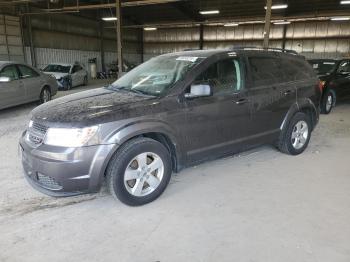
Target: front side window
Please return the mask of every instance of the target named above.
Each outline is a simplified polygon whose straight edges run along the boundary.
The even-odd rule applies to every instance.
[[[228,91],[238,91],[242,89],[243,82],[242,81],[241,69],[239,61],[236,59],[232,59],[230,58],[217,62],[213,64],[196,78],[195,83],[208,83],[212,87],[214,95],[220,93]]]
[[[44,72],[48,72],[63,73],[69,73],[71,68],[71,66],[67,66],[54,64],[51,64],[47,66],[43,69]]]
[[[20,79],[19,78],[19,76],[16,66],[12,65],[8,66],[7,66],[1,70],[0,75],[0,77],[8,77],[10,80],[11,81]]]
[[[204,60],[204,58],[189,56],[169,55],[164,56],[160,56],[152,59],[137,67],[119,79],[107,88],[113,90],[124,90],[137,93],[154,96],[159,96],[165,93],[174,86],[174,84],[183,79],[190,70]]]
[[[21,74],[21,78],[28,78],[37,77],[40,75],[37,72],[30,68],[26,66],[22,65],[18,65],[19,70]]]
[[[342,62],[341,62],[339,66],[338,73],[350,73],[350,62],[348,61],[344,61]]]

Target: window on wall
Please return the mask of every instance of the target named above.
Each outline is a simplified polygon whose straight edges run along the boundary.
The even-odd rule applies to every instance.
[[[240,63],[237,59],[227,59],[219,61],[213,64],[197,77],[195,81],[197,83],[201,83],[206,82],[210,84],[213,89],[213,94],[219,94],[227,92],[238,91],[242,89],[243,83],[242,79]]]

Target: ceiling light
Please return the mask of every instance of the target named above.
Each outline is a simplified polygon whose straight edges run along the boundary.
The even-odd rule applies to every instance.
[[[227,23],[223,25],[226,27],[235,27],[240,25],[237,23]]]
[[[280,9],[284,9],[288,8],[288,5],[286,4],[281,4],[279,5],[272,5],[271,8],[273,10]],[[266,5],[265,8],[266,9],[267,9]]]
[[[200,11],[199,13],[203,15],[220,14],[219,13],[221,12],[218,10],[210,10],[206,11]]]
[[[340,4],[345,5],[350,4],[350,1],[348,0],[344,0],[346,1],[341,1]]]
[[[103,17],[102,20],[107,21],[116,21],[117,19],[117,17]]]
[[[350,19],[350,17],[334,17],[330,19],[333,21],[349,21]]]
[[[158,29],[154,27],[153,27],[145,27],[144,30],[147,31],[154,31]]]
[[[274,22],[275,25],[284,25],[291,24],[291,22],[289,21],[280,21],[278,22]]]

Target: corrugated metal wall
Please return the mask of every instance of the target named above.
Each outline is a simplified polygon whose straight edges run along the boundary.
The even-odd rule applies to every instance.
[[[5,15],[0,15],[0,60],[12,60],[22,62],[24,61],[23,46],[21,32],[20,21],[18,17]]]
[[[284,43],[285,48],[295,50],[303,54],[308,57],[339,57],[348,55],[350,52],[350,22],[318,21],[320,22],[299,22],[286,25],[286,32],[283,25],[276,25],[272,26],[270,37],[270,46],[275,47],[282,48]],[[144,37],[145,60],[159,54],[187,49],[192,49],[199,48],[199,37],[200,39],[199,26],[192,28],[188,28],[160,29],[156,31],[145,32]],[[205,26],[203,36],[204,41],[203,45],[205,49],[216,48],[226,48],[234,46],[262,46],[263,34],[263,24],[259,25],[244,25],[236,27],[210,26]]]

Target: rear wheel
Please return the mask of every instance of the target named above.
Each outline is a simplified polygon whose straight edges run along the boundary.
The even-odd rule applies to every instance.
[[[281,151],[287,154],[296,155],[300,154],[305,151],[309,143],[311,135],[312,130],[310,117],[306,114],[302,112],[299,112],[294,115],[289,124],[286,130],[283,132],[278,146]]]
[[[89,77],[85,76],[83,82],[83,86],[87,86],[88,84],[88,78]]]
[[[128,205],[133,206],[137,206],[146,204],[155,200],[163,193],[169,182],[172,173],[171,160],[168,150],[159,142],[148,138],[136,138],[125,143],[112,158],[107,169],[107,184],[109,190],[115,198]]]
[[[336,101],[336,95],[334,91],[332,90],[328,90],[324,96],[321,102],[321,113],[325,114],[329,114],[332,110],[335,105]]]
[[[51,100],[51,92],[49,88],[45,87],[41,92],[40,97],[40,104],[46,103],[47,102]]]

